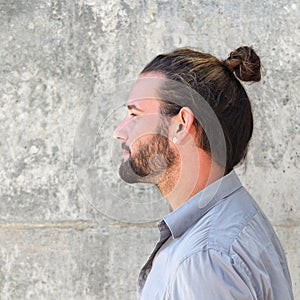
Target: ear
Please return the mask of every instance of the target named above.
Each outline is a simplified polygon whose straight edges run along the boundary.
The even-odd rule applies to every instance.
[[[183,107],[178,114],[179,116],[180,124],[182,124],[184,130],[188,132],[190,131],[193,124],[195,118],[193,113],[191,109],[188,107]]]
[[[176,141],[178,141],[178,143],[183,142],[189,137],[190,137],[190,139],[194,129],[193,123],[195,118],[193,113],[191,109],[188,107],[182,107],[178,114],[176,115],[175,120],[177,121],[178,125],[178,126],[173,134],[175,138],[176,136]]]

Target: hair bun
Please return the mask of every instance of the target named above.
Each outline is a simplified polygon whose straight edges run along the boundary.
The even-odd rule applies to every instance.
[[[243,46],[230,53],[230,56],[223,62],[227,68],[231,71],[235,73],[238,78],[243,81],[251,81],[256,82],[260,81],[261,77],[261,65],[259,56],[255,52],[251,47]]]

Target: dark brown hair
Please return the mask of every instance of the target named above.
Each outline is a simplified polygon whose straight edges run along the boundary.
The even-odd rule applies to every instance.
[[[155,58],[143,69],[141,73],[158,72],[164,74],[166,78],[174,81],[179,82],[195,91],[204,98],[213,110],[222,128],[226,144],[226,172],[228,173],[236,165],[245,158],[247,151],[247,145],[252,135],[253,127],[253,119],[250,101],[245,90],[239,80],[257,82],[261,77],[260,68],[261,70],[260,59],[252,48],[244,46],[237,49],[231,53],[227,59],[222,61],[209,54],[199,52],[186,48],[178,49],[170,53],[159,55]],[[188,106],[194,111],[201,108],[197,107],[197,103],[192,103],[187,100],[182,100],[183,95],[173,91],[163,85],[159,92],[163,100],[161,107],[161,113],[171,117],[177,114],[183,106]],[[207,135],[200,124],[202,120],[195,120],[195,125],[200,137],[197,145],[209,153],[212,153]],[[174,101],[174,97],[181,98]]]

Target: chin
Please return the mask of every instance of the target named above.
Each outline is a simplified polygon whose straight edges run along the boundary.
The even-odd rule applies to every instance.
[[[134,183],[146,183],[157,184],[159,180],[157,179],[161,178],[160,174],[157,173],[159,172],[150,172],[152,173],[143,172],[143,170],[138,169],[133,162],[134,161],[130,158],[122,162],[119,168],[119,174],[121,179],[126,182],[131,184]]]
[[[119,172],[120,178],[124,181],[128,183],[138,183],[143,182],[142,177],[135,173],[134,170],[133,170],[130,162],[128,158],[127,160],[123,161],[120,166],[119,168]]]

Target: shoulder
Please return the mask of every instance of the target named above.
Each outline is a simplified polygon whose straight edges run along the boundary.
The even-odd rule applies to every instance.
[[[242,233],[249,227],[253,228],[254,231],[258,231],[256,236],[254,236],[253,242],[257,242],[257,238],[263,233],[259,229],[260,226],[266,227],[268,231],[272,228],[264,216],[261,210],[255,201],[243,186],[241,188],[234,193],[223,199],[209,212],[209,216],[211,219],[210,231],[207,240],[208,248],[212,248],[229,253],[231,251],[232,245],[237,239],[242,239],[243,237]]]
[[[240,272],[236,272],[234,263],[231,257],[225,253],[214,249],[209,249],[197,252],[182,260],[173,276],[169,286],[169,291],[170,299],[198,299],[200,291],[203,298],[208,299],[256,299],[256,293],[251,279],[242,268]]]
[[[185,253],[185,259],[190,253],[190,255],[199,251],[205,251],[209,249],[224,253],[229,254],[232,248],[234,241],[242,237],[241,233],[248,227],[252,227],[254,231],[259,229],[259,224],[266,227],[270,227],[264,218],[260,209],[248,192],[242,187],[240,189],[220,201],[204,215],[190,228],[179,238],[177,249],[180,252]],[[257,224],[253,221],[258,217]],[[253,238],[256,240],[257,236]]]
[[[263,297],[279,297],[291,294],[290,279],[284,252],[271,224],[254,200],[244,188],[241,188],[233,194],[222,200],[181,237],[182,241],[178,244],[177,266],[174,286],[175,290],[177,280],[183,281],[185,277],[192,281],[196,278],[207,287],[212,288],[210,296],[214,295],[214,284],[210,287],[213,282],[219,282],[220,288],[229,288],[237,293],[244,290],[260,299],[266,299]],[[233,298],[240,299],[241,295],[236,294]]]

